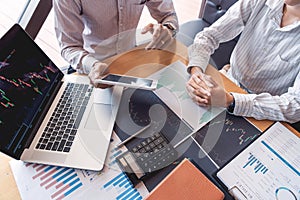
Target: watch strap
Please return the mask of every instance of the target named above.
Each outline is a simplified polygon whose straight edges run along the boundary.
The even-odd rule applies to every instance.
[[[229,106],[228,105],[227,110],[229,113],[233,113],[234,112],[235,104],[235,100],[233,95],[231,94],[233,98],[233,100]]]
[[[164,26],[170,30],[171,30],[172,34],[172,38],[173,37],[177,34],[177,28],[176,27],[173,23],[169,22],[165,22],[167,23],[163,23],[163,27]]]

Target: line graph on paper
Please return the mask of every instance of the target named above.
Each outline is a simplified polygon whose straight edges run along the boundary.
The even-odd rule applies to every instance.
[[[235,116],[229,114],[224,111],[219,115],[198,131],[193,137],[199,145],[203,148],[219,167],[221,167],[247,146],[254,140],[260,136],[261,132],[244,118]]]

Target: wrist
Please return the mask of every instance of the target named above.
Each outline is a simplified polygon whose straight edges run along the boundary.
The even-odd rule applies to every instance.
[[[83,57],[82,60],[82,71],[83,69],[82,73],[89,74],[92,69],[94,64],[97,62],[98,62],[100,61],[94,58],[94,57],[90,55],[87,55]]]
[[[175,37],[177,33],[177,28],[173,23],[169,22],[166,22],[162,24],[162,25],[171,31],[172,35],[172,37]]]
[[[196,66],[192,66],[190,70],[190,73],[193,74],[199,72],[203,73],[203,71],[200,67]]]
[[[234,111],[235,105],[235,101],[234,96],[230,93],[226,93],[226,104],[227,110],[229,113],[233,113]]]

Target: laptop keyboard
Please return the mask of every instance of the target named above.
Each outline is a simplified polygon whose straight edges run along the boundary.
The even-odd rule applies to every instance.
[[[76,134],[83,115],[88,102],[92,92],[93,88],[90,84],[84,84],[68,83],[64,92],[59,101],[57,106],[54,111],[36,147],[37,149],[55,151],[65,152],[69,152],[70,150]]]

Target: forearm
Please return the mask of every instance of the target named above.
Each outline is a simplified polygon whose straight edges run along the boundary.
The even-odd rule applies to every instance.
[[[188,66],[199,66],[204,72],[208,64],[210,57],[215,51],[219,47],[220,43],[232,40],[234,38],[242,32],[245,24],[251,14],[252,7],[256,5],[247,5],[255,2],[251,1],[245,1],[243,0],[236,3],[220,18],[214,23],[208,27],[203,27],[204,29],[195,36],[194,42],[189,48],[189,62]]]
[[[168,1],[162,0],[158,1],[148,1],[146,4],[149,10],[151,15],[157,22],[162,24],[167,22],[171,22],[175,27],[176,25],[176,27],[178,31],[179,27],[177,15],[174,8],[173,2],[169,0]]]
[[[69,47],[62,50],[62,57],[69,62],[72,67],[74,68],[80,73],[88,74],[90,72],[91,68],[95,62],[99,61],[92,56],[86,51],[83,48],[79,47]]]
[[[277,121],[285,121],[293,123],[299,121],[300,117],[300,94],[292,95],[287,93],[280,96],[273,96],[267,93],[263,93],[258,95],[254,94],[241,94],[233,93],[235,100],[235,106],[233,114],[238,115],[249,117],[252,117],[259,120],[264,119],[272,120]]]
[[[166,16],[161,23],[162,24],[171,22],[169,23],[172,23],[176,28],[176,30],[180,30],[179,29],[178,19],[176,13],[174,12],[175,13],[171,13]]]

